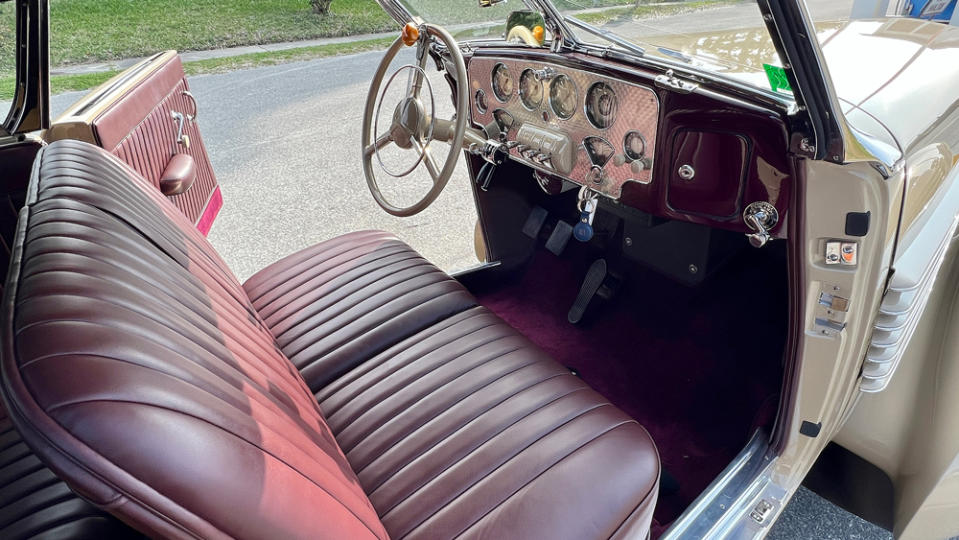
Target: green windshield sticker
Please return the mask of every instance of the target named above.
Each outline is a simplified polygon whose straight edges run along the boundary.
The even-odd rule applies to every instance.
[[[791,92],[792,89],[783,67],[776,66],[768,64],[763,64],[763,66],[770,84],[772,90],[778,92],[782,91]]]

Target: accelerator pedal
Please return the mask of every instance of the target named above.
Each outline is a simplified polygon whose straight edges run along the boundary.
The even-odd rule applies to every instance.
[[[605,260],[601,258],[596,260],[589,268],[578,295],[571,308],[568,314],[568,321],[573,324],[577,324],[581,322],[592,300],[602,286],[607,276],[607,264]]]

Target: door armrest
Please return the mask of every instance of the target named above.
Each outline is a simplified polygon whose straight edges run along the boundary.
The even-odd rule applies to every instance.
[[[178,153],[173,156],[167,164],[162,174],[159,182],[159,186],[162,193],[167,196],[175,195],[183,193],[190,189],[196,179],[197,173],[196,165],[192,157],[188,154]]]

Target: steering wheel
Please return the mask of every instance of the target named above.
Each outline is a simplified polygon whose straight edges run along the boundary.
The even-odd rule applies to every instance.
[[[406,217],[419,213],[436,200],[451,178],[461,151],[469,113],[469,97],[465,62],[455,39],[443,28],[426,23],[416,26],[411,23],[406,25],[401,36],[392,44],[379,65],[371,83],[365,106],[362,134],[363,167],[368,187],[375,201],[387,212],[395,216]],[[433,37],[444,44],[452,59],[455,72],[451,74],[456,82],[456,110],[454,119],[446,120],[435,117],[435,101],[430,82],[424,71]],[[384,173],[397,178],[408,176],[421,164],[425,166],[433,182],[432,187],[421,200],[407,207],[397,206],[386,200],[378,185],[374,169],[374,159]],[[389,128],[382,131],[378,124],[379,114],[389,85],[402,73],[408,73],[407,87],[404,98],[395,106]],[[406,170],[394,171],[387,168],[380,157],[380,151],[391,144],[418,153],[415,163]],[[401,48],[417,44],[416,64],[408,64],[400,67],[386,80],[386,72]],[[450,142],[450,150],[440,168],[431,150],[431,143],[435,140]],[[428,100],[421,98],[424,85],[430,95]]]

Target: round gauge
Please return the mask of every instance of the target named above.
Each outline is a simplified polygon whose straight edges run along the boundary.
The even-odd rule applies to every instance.
[[[616,95],[610,86],[604,82],[596,82],[589,89],[586,96],[586,104],[585,109],[587,117],[593,126],[599,129],[605,129],[611,126],[615,119],[617,100]]]
[[[513,116],[508,112],[502,109],[496,109],[493,113],[494,119],[500,129],[504,134],[511,130],[515,122]]]
[[[522,72],[519,82],[519,94],[522,102],[525,107],[530,110],[535,110],[542,104],[544,93],[543,83],[538,79],[532,69],[527,69]]]
[[[492,73],[492,87],[494,95],[499,101],[504,103],[508,101],[514,90],[514,83],[508,68],[504,63],[497,63],[494,67]]]
[[[550,86],[549,98],[550,106],[553,111],[559,118],[568,119],[572,117],[575,111],[577,100],[577,94],[575,86],[571,79],[565,75],[558,75],[552,82]]]
[[[488,102],[486,94],[482,89],[478,89],[475,94],[475,102],[477,109],[480,114],[485,114],[488,109]]]
[[[637,161],[641,159],[645,156],[646,146],[646,142],[642,134],[637,131],[629,131],[624,138],[624,153],[631,161]]]

